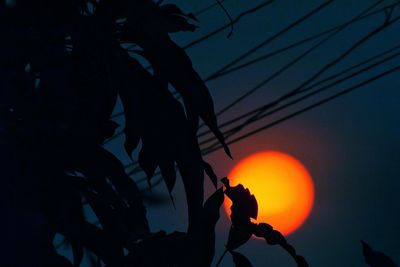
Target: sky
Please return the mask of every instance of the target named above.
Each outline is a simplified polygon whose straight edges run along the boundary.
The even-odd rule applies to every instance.
[[[375,248],[385,252],[400,264],[400,247],[397,242],[400,237],[399,165],[400,159],[400,119],[398,115],[400,110],[400,73],[396,72],[362,88],[243,140],[230,146],[235,160],[230,159],[220,151],[207,155],[206,159],[214,168],[218,176],[225,177],[237,162],[251,153],[263,150],[277,150],[294,156],[306,166],[313,178],[315,189],[315,201],[310,216],[301,228],[286,238],[307,260],[311,266],[335,267],[339,266],[366,267],[362,256],[360,240],[365,240]],[[229,29],[187,51],[195,68],[204,78],[225,64],[280,30],[325,1],[278,0],[254,14],[244,17],[235,25],[233,34],[228,40]],[[225,121],[277,98],[300,84],[326,64],[384,21],[384,16],[380,14],[352,25],[242,102],[221,116],[219,122]],[[286,52],[214,81],[208,83],[217,111],[225,106],[310,47],[314,42]],[[291,30],[250,56],[246,61],[350,20],[376,1],[341,0],[331,4],[297,27]],[[152,230],[185,231],[187,224],[186,207],[182,184],[178,182],[173,193],[176,204],[176,210],[169,204],[148,204],[148,217]],[[374,37],[354,51],[344,60],[321,76],[323,78],[399,44],[400,21]],[[252,239],[238,250],[247,256],[255,266],[295,266],[294,262],[281,248],[268,245],[261,240]],[[216,7],[198,17],[200,29],[193,33],[179,33],[171,36],[181,46],[228,22],[222,10]],[[400,60],[396,58],[385,64],[338,86],[323,95],[328,96],[399,64]],[[216,259],[223,251],[229,228],[229,220],[221,208],[221,219],[217,226]],[[224,5],[233,18],[245,10],[255,6],[263,1],[224,0]],[[195,12],[214,2],[197,0],[187,1],[165,1],[178,4],[185,12]],[[317,97],[297,105],[244,130],[246,132],[316,101],[322,98]],[[122,148],[123,138],[119,138],[106,146],[124,162],[130,163]],[[167,199],[166,187],[162,184],[153,190]],[[220,266],[234,266],[228,255]],[[213,188],[206,179],[206,195],[211,195]],[[377,8],[397,1],[385,0]],[[396,8],[392,16],[400,16],[400,8]],[[142,178],[141,173],[135,179]]]

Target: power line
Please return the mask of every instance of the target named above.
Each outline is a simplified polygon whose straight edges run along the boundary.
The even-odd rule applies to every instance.
[[[382,10],[378,11],[376,11],[366,15],[367,16],[374,15],[372,13],[376,14],[377,12],[381,12]],[[398,4],[398,3],[397,2],[397,4]]]
[[[396,46],[367,59],[360,62],[340,72],[315,83],[306,88],[309,89],[313,88],[316,86],[324,83],[346,73],[361,66],[371,62],[379,58],[399,49],[400,45],[396,45]],[[237,117],[227,121],[220,125],[219,127],[222,128],[226,127],[255,113],[260,110],[260,109],[265,107],[265,105],[263,105],[263,106],[248,112]],[[209,131],[204,131],[198,135],[200,137],[204,136],[210,133]]]
[[[198,16],[202,14],[207,12],[215,7],[219,6],[218,5],[218,3],[214,3],[212,4],[211,4],[193,13],[196,16]],[[221,3],[226,2],[226,0],[220,0]]]
[[[331,101],[339,97],[349,93],[379,79],[392,73],[396,71],[400,70],[400,65],[397,66],[382,73],[360,83],[347,89],[340,92],[324,99],[297,111],[289,115],[275,121],[267,124],[252,131],[234,139],[230,141],[226,141],[228,145],[233,144],[242,140],[258,133],[274,126],[285,121],[315,108]],[[213,152],[222,148],[223,147],[219,146],[211,149],[210,150],[206,150],[204,154],[208,154]]]
[[[265,117],[273,114],[284,109],[296,104],[304,100],[335,86],[336,85],[342,82],[352,78],[360,74],[378,66],[400,55],[400,51],[396,53],[388,56],[384,58],[353,73],[352,73],[338,81],[333,82],[325,86],[310,93],[295,100],[277,108],[262,116],[258,120]],[[333,75],[306,88],[305,89],[309,90],[317,86],[335,78],[339,77],[344,74],[359,67],[379,58],[380,57],[388,54],[399,49],[400,45],[398,45],[390,49],[368,59],[361,62],[353,66]],[[140,172],[140,168],[138,167],[133,170],[127,174],[132,174]],[[230,132],[232,129],[224,132],[225,133]],[[203,141],[202,145],[206,144]],[[211,139],[210,142],[215,139]],[[255,109],[257,110],[261,108]]]
[[[250,123],[268,109],[273,107],[277,105],[283,101],[297,94],[302,92],[302,89],[325,72],[334,66],[343,59],[360,46],[369,39],[388,27],[392,25],[400,19],[400,16],[390,21],[387,20],[380,26],[376,28],[360,39],[355,43],[348,49],[333,60],[325,65],[313,75],[293,90],[276,100],[271,102],[245,122]],[[224,137],[227,138],[236,132],[234,132]]]
[[[340,83],[341,83],[367,71],[391,60],[399,56],[400,56],[400,52],[398,52],[385,58],[361,69],[342,78],[318,89],[311,92],[301,97],[287,103],[258,117],[256,121],[255,119],[253,122],[257,121],[263,118],[271,115],[277,112],[294,105],[311,97],[315,95],[323,92],[335,86]],[[225,132],[235,132],[238,128],[242,128],[250,123],[245,123],[245,124],[235,127]],[[202,145],[214,140],[210,138],[209,140],[206,140],[201,143]],[[314,85],[306,89],[307,91],[315,86]],[[332,76],[338,76],[338,74]],[[314,84],[317,85],[318,83]]]
[[[297,26],[323,9],[324,8],[333,2],[333,0],[330,0],[325,2],[302,17],[268,38],[239,56],[215,72],[216,73],[211,75],[205,80],[210,79],[212,79],[213,76],[218,74],[218,73],[226,70],[250,55],[257,51],[264,46],[268,44],[283,34],[287,32],[293,28]]]
[[[191,42],[184,46],[183,47],[185,50],[190,48],[212,37],[221,32],[229,27],[230,27],[231,23],[227,23],[213,31]],[[276,0],[270,0],[262,3],[239,14],[236,18],[232,20],[232,23],[235,24],[244,17],[248,15],[255,14],[253,13],[257,12],[268,5],[274,2]],[[218,3],[215,3],[211,5],[193,14],[198,15],[218,5]],[[115,114],[111,116],[111,119],[121,116],[125,113],[123,111]]]
[[[375,3],[369,7],[347,23],[338,28],[332,32],[325,38],[293,60],[278,71],[252,89],[248,91],[244,94],[239,97],[221,110],[217,114],[217,116],[221,115],[248,97],[253,94],[268,83],[275,78],[305,57],[328,41],[343,30],[349,25],[357,19],[364,15],[381,3],[384,0],[380,0]]]
[[[251,54],[255,52],[262,47],[266,45],[288,31],[301,23],[309,18],[328,5],[334,1],[330,0],[314,9],[299,19],[289,25],[280,31],[259,44],[251,49],[247,51],[238,58],[237,58],[212,74],[207,78],[206,77],[205,82],[214,78],[212,77],[219,74],[218,73],[225,70],[231,66],[231,65],[236,63],[240,61]],[[238,15],[235,20],[239,21],[238,20],[244,16],[252,13],[273,2],[271,0],[263,3],[257,6]],[[201,41],[203,41],[207,39],[226,28],[230,26],[226,24],[218,29],[216,33],[209,33],[207,38],[203,37]],[[191,43],[185,46],[184,48],[188,48],[200,42],[200,40],[196,41],[196,40]],[[120,132],[105,142],[111,141],[123,134],[123,132]],[[124,114],[123,112],[120,112],[110,117],[113,118],[120,116]]]
[[[226,29],[231,26],[231,23],[227,23],[214,30],[203,36],[198,38],[183,46],[184,49],[188,49],[212,37]],[[276,0],[270,0],[262,3],[241,13],[232,20],[232,23],[235,24],[244,17],[248,15],[255,14],[253,13],[257,12],[268,5],[274,2]]]
[[[244,139],[266,130],[272,127],[284,122],[288,120],[304,113],[320,106],[336,99],[358,89],[375,81],[393,73],[394,72],[400,70],[400,65],[397,66],[381,73],[373,77],[348,88],[326,98],[288,115],[269,123],[254,130],[227,142],[228,146],[229,145],[236,143]],[[202,155],[204,156],[208,154],[212,153],[222,148],[222,146],[218,146],[210,149],[202,149]],[[146,180],[146,178],[141,178],[135,182],[141,182]],[[156,176],[160,174],[158,171],[155,175]]]
[[[310,90],[321,84],[325,83],[342,75],[366,64],[390,53],[400,48],[400,45],[396,45],[396,46],[367,59],[346,69],[328,77],[309,86],[304,88],[304,92]],[[264,110],[268,107],[271,107],[271,103],[262,106],[233,119],[221,125],[221,128],[223,128],[256,113],[258,113],[262,110]],[[225,136],[228,132],[231,135],[236,132],[240,130],[247,125],[258,120],[258,118],[254,118],[253,120],[248,120],[244,123],[229,130],[223,132]],[[398,55],[396,54],[383,59],[377,63],[380,64]],[[199,144],[203,145],[207,143],[216,140],[213,137],[203,141]],[[376,63],[362,69],[362,71],[368,70],[372,67],[378,66]],[[338,82],[331,83],[331,84],[323,89],[324,91],[328,87],[332,87],[338,83],[344,80],[343,79]],[[349,79],[362,72],[357,72],[347,77],[344,79]],[[130,174],[140,171],[140,168],[136,168],[128,173]],[[203,136],[208,133],[206,132],[199,135],[199,137]],[[137,162],[132,163],[128,166],[134,166]],[[262,115],[260,119],[265,117],[267,115]],[[275,112],[271,112],[267,114],[270,115]]]
[[[231,68],[216,75],[212,78],[206,81],[210,81],[232,73],[233,72],[237,71],[252,65],[259,62],[270,58],[281,53],[301,45],[319,38],[340,28],[349,24],[352,24],[368,18],[375,15],[379,14],[383,12],[389,8],[391,8],[400,4],[400,2],[388,5],[377,10],[364,15],[360,17],[356,18],[352,21],[347,22],[316,34],[296,42],[282,48],[276,49],[278,50],[273,51],[249,61]]]
[[[311,11],[299,19],[289,25],[280,31],[246,52],[239,57],[234,60],[212,74],[203,81],[205,82],[217,78],[219,72],[221,72],[227,69],[231,66],[248,56],[277,38],[288,31],[306,20],[328,5],[333,1],[330,0]],[[186,49],[207,39],[220,32],[230,26],[230,24],[226,24],[208,34],[198,39],[193,41],[184,47]],[[251,14],[259,10],[269,4],[273,2],[273,0],[269,0],[253,8],[243,12],[235,18],[234,23],[236,23],[240,19],[246,15]],[[123,115],[123,112],[120,112],[110,117],[113,118]],[[114,139],[123,133],[122,132],[111,138]]]
[[[308,42],[316,39],[348,24],[349,22],[347,22],[324,31],[289,45],[283,48],[281,48],[252,60],[237,66],[221,72],[218,74],[214,73],[210,75],[211,76],[203,81],[207,82],[216,79],[231,73],[247,67],[252,65],[260,61],[265,60],[271,57],[279,54]],[[392,8],[400,4],[400,2],[396,2],[398,3],[391,4],[383,7],[377,10],[364,15],[364,16],[358,18],[351,22],[349,23],[351,24],[378,14],[381,13],[390,8]],[[115,118],[123,115],[125,112],[119,112],[115,114],[110,118]],[[201,40],[205,41],[206,39]],[[215,5],[217,4],[212,4]]]

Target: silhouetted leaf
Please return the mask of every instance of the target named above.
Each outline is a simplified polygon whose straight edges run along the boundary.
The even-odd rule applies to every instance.
[[[114,75],[120,80],[119,85],[119,91],[124,107],[125,113],[129,115],[126,121],[136,129],[142,141],[142,151],[139,157],[139,162],[149,177],[153,175],[155,168],[163,162],[177,163],[178,169],[184,182],[185,189],[188,203],[190,225],[199,220],[192,217],[200,217],[203,199],[203,186],[204,174],[200,150],[194,133],[190,130],[188,121],[182,106],[172,95],[165,86],[165,81],[162,77],[154,77],[135,60],[129,57],[127,53],[120,50],[115,59],[116,66]],[[170,176],[162,177],[168,179],[167,184],[171,191],[174,184]],[[152,54],[148,57],[151,58]]]
[[[194,70],[190,60],[185,51],[173,42],[169,37],[156,23],[157,17],[153,15],[144,18],[140,24],[136,23],[135,16],[141,10],[149,10],[154,8],[149,6],[145,8],[143,6],[136,9],[132,6],[131,14],[128,18],[123,32],[122,39],[135,41],[144,50],[154,69],[158,69],[158,73],[174,87],[179,92],[183,99],[188,116],[191,125],[196,125],[197,117],[200,117],[211,130],[223,145],[227,154],[232,157],[228,147],[224,142],[224,138],[218,127],[212,99],[208,89],[196,71]],[[136,38],[138,33],[141,34],[140,38]]]
[[[161,28],[168,32],[188,31],[192,31],[196,30],[197,26],[188,22],[188,18],[196,20],[193,14],[186,14],[177,6],[173,4],[166,4],[159,7],[159,17],[158,15],[159,20],[158,22]]]
[[[46,265],[43,267],[51,267],[55,266],[60,267],[73,267],[73,266],[69,260],[65,257],[61,255],[54,252],[51,255],[46,261]]]
[[[385,254],[381,252],[375,250],[368,244],[364,241],[361,241],[362,245],[362,249],[365,260],[368,265],[372,267],[396,267],[399,265],[396,265],[392,259],[391,259]]]
[[[215,226],[220,216],[219,212],[224,200],[224,195],[223,190],[224,189],[220,188],[213,193],[205,202],[203,207],[201,227],[200,227],[194,232],[189,235],[189,241],[191,241],[192,248],[190,249],[189,253],[193,253],[193,257],[197,258],[197,264],[200,266],[210,266],[213,260],[215,252]]]
[[[169,192],[171,195],[172,190],[174,187],[176,180],[176,173],[175,166],[174,162],[168,161],[161,161],[159,166],[160,168],[161,173],[167,186]]]
[[[151,187],[151,178],[152,178],[157,167],[157,162],[143,149],[142,149],[139,154],[139,159],[138,161],[140,166],[146,174],[148,181],[149,187]]]
[[[239,247],[248,241],[252,235],[252,233],[250,227],[246,227],[243,225],[239,225],[241,226],[231,226],[229,233],[227,245],[226,243],[226,249],[230,251],[235,249]]]
[[[172,195],[172,191],[176,182],[176,174],[175,165],[173,161],[165,160],[167,161],[161,161],[159,165],[161,173],[167,187],[170,198],[174,207],[175,207],[175,203]]]
[[[90,266],[91,267],[102,267],[100,261],[99,263],[99,259],[96,256],[96,255],[90,252],[88,254],[88,259]]]
[[[207,175],[208,176],[215,187],[216,189],[217,187],[218,178],[217,176],[214,172],[214,171],[211,165],[205,161],[203,161],[204,169]]]
[[[73,265],[74,267],[78,267],[81,265],[83,258],[84,254],[84,250],[82,244],[76,240],[72,240],[71,243],[72,250],[73,254]]]
[[[232,255],[233,261],[236,267],[251,267],[253,266],[249,260],[243,255],[240,253],[234,251],[230,251],[231,255]]]
[[[273,245],[278,244],[283,245],[281,244],[286,244],[286,240],[282,234],[278,231],[274,230],[270,232],[269,233],[266,237],[266,240],[268,244]]]
[[[106,264],[110,264],[112,266],[122,259],[123,253],[122,246],[111,236],[104,231],[97,227],[87,222],[81,222],[83,223],[72,225],[64,225],[59,228],[60,233],[68,237],[69,238],[79,240],[82,244],[84,246],[94,253],[103,260]]]
[[[268,244],[273,245],[279,245],[288,252],[288,253],[295,261],[298,267],[308,267],[308,264],[305,259],[301,256],[296,254],[296,249],[295,251],[294,247],[287,243],[287,242],[284,236],[278,231],[274,230],[272,226],[268,224],[264,223],[259,223],[261,224],[252,224],[252,230],[254,235],[264,238]]]
[[[246,187],[246,189],[240,184],[236,186],[232,187],[230,186],[228,178],[225,177],[221,180],[226,187],[225,194],[230,198],[232,202],[231,211],[231,218],[234,225],[241,223],[247,224],[250,220],[250,218],[257,219],[258,211],[258,207],[257,202],[254,196],[250,192]]]
[[[146,211],[140,197],[140,193],[134,181],[125,173],[123,165],[116,157],[106,150],[98,146],[81,147],[80,154],[75,156],[71,163],[71,169],[78,171],[85,176],[84,185],[80,188],[84,194],[86,199],[98,218],[103,228],[112,233],[115,239],[121,243],[132,242],[148,234],[149,228],[146,216]]]
[[[3,54],[8,54],[0,64],[7,72],[13,81],[12,85],[2,86],[1,103],[6,108],[20,102],[13,119],[18,127],[15,141],[17,154],[9,153],[21,160],[21,164],[12,165],[24,180],[23,188],[30,196],[22,196],[23,209],[32,212],[31,223],[37,226],[21,230],[32,253],[47,248],[56,233],[62,234],[72,246],[75,267],[81,265],[83,249],[87,249],[108,266],[123,266],[125,262],[133,266],[185,266],[202,267],[210,264],[214,255],[215,227],[223,200],[223,190],[218,190],[203,204],[204,169],[215,185],[217,178],[210,165],[204,166],[196,134],[200,118],[207,124],[224,146],[226,153],[231,154],[218,127],[212,100],[206,86],[194,69],[187,54],[169,38],[168,32],[193,31],[197,26],[191,22],[198,21],[192,13],[186,14],[175,5],[156,6],[152,1],[34,1],[20,0],[11,14],[17,17],[3,20],[3,8],[1,12],[3,41],[12,36],[9,49],[3,49]],[[176,182],[175,163],[181,174],[187,197],[189,218],[189,233],[151,235],[142,200],[135,182],[125,173],[123,164],[116,157],[101,146],[103,141],[113,136],[119,124],[109,120],[119,94],[125,112],[125,149],[130,157],[141,141],[143,147],[138,161],[150,179],[158,165],[170,193]],[[143,48],[153,66],[154,74],[148,71],[137,61],[130,56],[120,44],[128,39]],[[82,210],[82,196],[99,220],[95,225],[85,221]],[[63,256],[49,255],[50,263],[44,267],[73,266]],[[167,89],[170,83],[183,96],[185,109]],[[124,249],[129,249],[132,257],[124,257]],[[120,23],[120,18],[127,18],[126,23]],[[43,266],[32,261],[31,266]]]
[[[264,238],[268,237],[273,230],[273,227],[271,225],[264,223],[259,223],[258,225],[254,225],[253,230],[254,235]]]
[[[248,189],[246,189],[240,184],[234,187],[230,186],[229,179],[225,177],[220,181],[226,186],[225,194],[232,200],[231,213],[232,226],[229,235],[227,250],[231,250],[238,247],[248,241],[252,234],[265,239],[268,244],[273,245],[278,244],[289,253],[296,262],[298,267],[308,267],[308,264],[302,256],[297,255],[295,250],[292,246],[288,244],[284,236],[278,231],[274,230],[271,225],[264,223],[256,224],[251,222],[250,218],[257,219],[258,208],[257,203],[255,198]]]
[[[296,262],[298,267],[309,267],[308,263],[307,262],[303,256],[297,255],[295,256],[295,260]]]
[[[219,213],[220,207],[222,206],[224,199],[224,193],[222,188],[221,188],[217,190],[205,201],[203,209],[204,215],[205,220],[207,221],[207,225],[211,226],[213,229],[219,218],[220,214]]]
[[[137,147],[140,141],[140,137],[138,131],[132,126],[131,126],[127,123],[125,126],[124,133],[125,131],[125,137],[124,148],[129,157],[132,157],[132,154],[133,152]],[[129,118],[126,119],[129,120]]]
[[[217,138],[218,140],[221,144],[226,154],[232,159],[233,159],[233,157],[228,146],[225,141],[225,138],[221,132],[218,128],[217,123],[211,122],[210,123],[206,125],[208,125],[210,129],[214,134]]]

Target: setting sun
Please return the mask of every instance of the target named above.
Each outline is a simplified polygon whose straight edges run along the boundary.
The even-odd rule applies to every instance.
[[[314,199],[314,186],[310,175],[306,168],[298,160],[291,156],[277,151],[266,151],[253,154],[243,159],[233,168],[228,177],[231,181],[231,185],[234,186],[240,183],[247,187],[256,198],[258,203],[258,222],[265,222],[271,225],[285,235],[289,235],[295,231],[304,223],[311,211]],[[231,203],[228,198],[225,202],[225,210],[229,215]]]

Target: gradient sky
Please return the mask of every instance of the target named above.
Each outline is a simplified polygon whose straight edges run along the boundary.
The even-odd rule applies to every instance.
[[[340,266],[366,266],[362,257],[360,239],[365,240],[377,249],[385,252],[400,264],[400,247],[397,242],[400,237],[399,171],[400,131],[400,73],[397,72],[352,93],[276,126],[231,146],[235,160],[230,160],[220,150],[206,157],[220,177],[225,176],[240,159],[254,152],[262,150],[278,150],[289,154],[300,160],[309,169],[315,184],[315,204],[310,216],[304,225],[287,239],[308,261],[311,266],[335,267]],[[244,18],[235,25],[233,37],[227,39],[228,30],[188,50],[194,65],[202,77],[206,77],[234,58],[273,34],[325,1],[278,0],[256,14]],[[221,122],[273,100],[296,86],[383,21],[384,17],[379,15],[353,25],[334,38],[326,45],[316,51],[220,118]],[[307,44],[215,81],[208,83],[217,111],[311,46]],[[349,20],[376,1],[342,0],[333,3],[307,21],[258,51],[253,58]],[[182,185],[179,181],[173,193],[177,206],[176,210],[170,205],[150,205],[148,215],[153,230],[185,230],[187,221],[185,200]],[[323,76],[328,75],[399,44],[400,21],[372,39]],[[296,266],[291,258],[279,247],[270,246],[260,240],[252,240],[238,250],[248,256],[255,266]],[[214,8],[199,17],[201,27],[194,33],[180,33],[173,36],[178,43],[183,45],[227,22],[227,18],[220,8]],[[225,214],[221,209],[221,219],[217,227],[216,257],[221,254],[227,238],[229,222]],[[257,5],[262,1],[225,0],[224,4],[233,17],[244,10]],[[357,79],[342,84],[326,95],[348,87],[360,81],[400,63],[398,58],[380,68],[375,69]],[[213,2],[196,0],[189,1],[167,1],[177,3],[185,12],[194,12]],[[125,162],[129,162],[123,151],[121,138],[106,146]],[[154,190],[166,197],[166,189],[162,184]],[[221,266],[234,266],[228,255]],[[212,193],[212,187],[207,179],[206,194]],[[303,102],[288,112],[297,110],[307,104]],[[397,2],[388,0],[379,6]],[[394,15],[400,15],[400,9],[396,8]],[[272,118],[261,121],[260,125],[272,120]],[[317,97],[306,103],[313,103]]]

